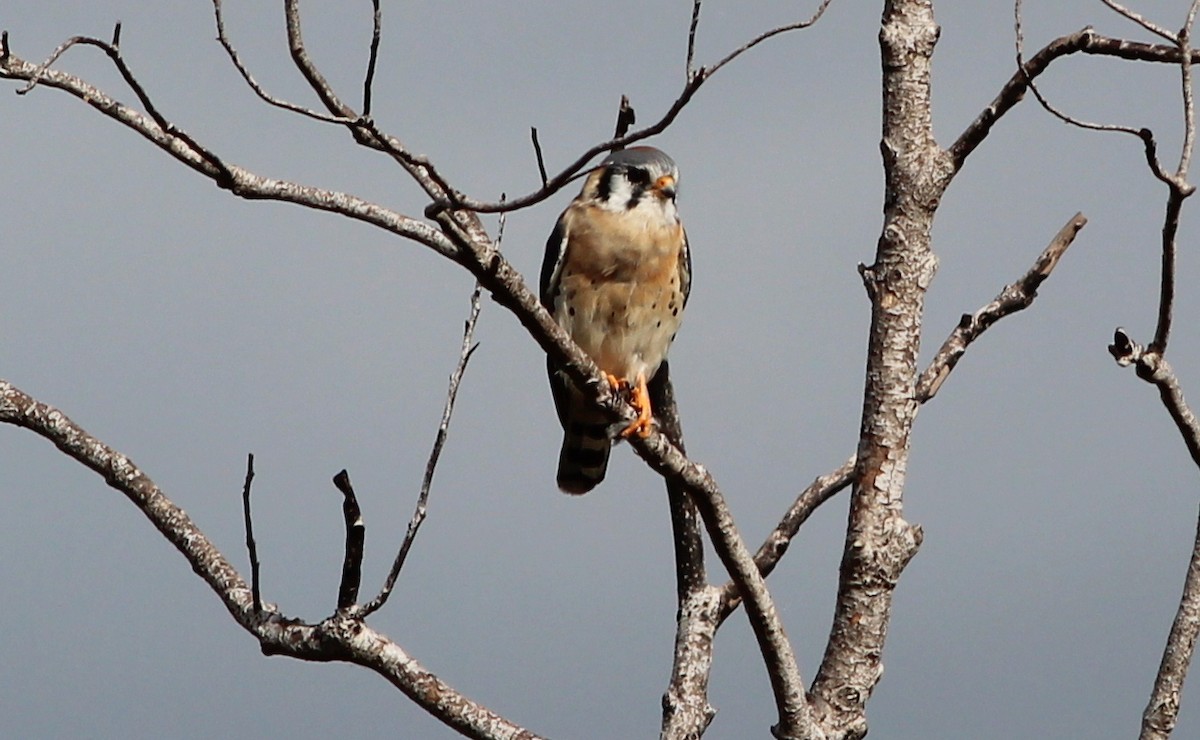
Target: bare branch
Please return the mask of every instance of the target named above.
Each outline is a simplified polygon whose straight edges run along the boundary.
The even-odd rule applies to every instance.
[[[1050,275],[1087,221],[1082,213],[1076,213],[1060,230],[1026,273],[1017,281],[1004,287],[992,301],[972,314],[964,314],[959,324],[945,341],[925,371],[921,374],[916,386],[916,398],[921,404],[934,397],[969,345],[995,323],[1006,316],[1029,307],[1037,295],[1038,286]]]
[[[340,120],[344,120],[359,144],[388,153],[436,202],[443,203],[457,195],[446,185],[444,179],[427,159],[411,154],[396,137],[383,134],[368,116],[359,114],[341,100],[309,56],[303,40],[300,18],[298,0],[284,0],[285,22],[290,54],[295,65],[327,110]]]
[[[541,182],[543,187],[547,187],[547,174],[543,154],[538,136],[538,131],[536,127],[531,127],[531,137],[532,143],[535,153],[537,165]]]
[[[716,713],[708,701],[707,691],[712,660],[712,641],[719,623],[716,617],[713,589],[707,584],[700,516],[686,489],[673,480],[667,480],[666,487],[674,545],[677,604],[677,618],[671,677],[663,698],[663,716],[661,734],[662,740],[700,737]],[[684,453],[683,433],[670,376],[669,362],[665,360],[648,386],[659,430]]]
[[[257,81],[242,60],[225,31],[222,0],[213,0],[214,13],[218,40],[235,68],[254,93],[267,104],[323,122],[342,124],[350,123],[354,119],[336,115],[329,115],[276,97],[267,92]]]
[[[477,284],[472,293],[470,313],[465,323],[462,343],[457,365],[451,375],[445,404],[433,447],[428,458],[415,510],[411,518],[403,541],[380,593],[359,612],[364,619],[379,609],[385,604],[393,589],[417,534],[426,516],[429,495],[436,467],[447,438],[459,386],[470,358],[477,346],[474,342],[474,333],[481,307],[481,287]]]
[[[756,565],[764,577],[769,576],[787,551],[796,533],[818,507],[849,486],[852,481],[856,457],[852,456],[838,468],[814,480],[797,498],[754,555]],[[719,622],[723,623],[743,602],[737,583],[731,580],[720,586],[720,602]]]
[[[790,31],[808,28],[820,19],[833,0],[822,0],[816,12],[806,20],[777,27],[763,33],[731,52],[710,68],[691,69],[694,44],[695,26],[698,22],[700,2],[694,2],[692,26],[689,33],[689,72],[684,86],[677,98],[658,121],[642,129],[627,133],[593,146],[554,176],[538,190],[503,203],[480,201],[465,195],[455,196],[441,206],[452,209],[464,209],[480,213],[491,213],[521,209],[542,201],[554,194],[572,180],[600,153],[617,150],[660,133],[670,126],[703,84],[716,72],[746,52],[771,38]]]
[[[685,65],[685,79],[692,80],[694,73],[694,63],[696,34],[699,21],[702,0],[693,0],[693,5],[689,27],[687,49]]]
[[[373,84],[381,38],[381,9],[379,0],[372,0],[373,10],[373,27],[368,64],[363,85],[363,97],[362,116],[371,116]]]
[[[136,132],[182,163],[240,197],[251,200],[276,200],[336,213],[377,226],[398,236],[416,241],[451,259],[458,259],[457,250],[442,233],[428,224],[353,195],[266,177],[224,162],[220,158],[181,136],[176,128],[164,120],[152,118],[116,100],[75,76],[31,64],[9,53],[0,69],[0,76],[11,79],[38,80],[39,85],[62,90],[85,102],[103,114]]]
[[[1140,137],[1144,134],[1149,135],[1148,130],[1115,124],[1104,124],[1087,121],[1073,117],[1055,106],[1042,94],[1032,78],[1027,78],[1028,89],[1032,92],[1040,105],[1049,113],[1065,123],[1081,128],[1091,130],[1116,132]],[[1015,0],[1014,5],[1016,58],[1018,71],[1024,70],[1023,51],[1024,42],[1022,16],[1022,0]]]
[[[251,571],[251,584],[253,607],[255,615],[261,614],[262,608],[260,585],[260,565],[257,555],[256,542],[253,533],[252,519],[250,502],[252,481],[254,477],[254,458],[253,453],[249,453],[247,459],[247,465],[242,495],[244,520],[245,539]]]
[[[894,0],[885,4],[879,39],[883,74],[883,132],[881,147],[885,174],[884,219],[873,266],[861,270],[872,306],[861,421],[835,612],[824,656],[810,691],[822,725],[834,736],[860,737],[868,731],[864,707],[883,671],[882,655],[891,615],[892,597],[901,574],[922,543],[923,531],[903,518],[903,500],[913,424],[919,405],[914,396],[925,292],[937,266],[930,244],[933,219],[939,198],[954,175],[953,161],[937,144],[932,131],[931,61],[939,33],[930,0]]]
[[[726,65],[754,47],[771,38],[795,30],[799,30],[807,28],[819,21],[833,0],[822,0],[816,11],[808,19],[790,24],[785,24],[760,34],[756,37],[728,54],[714,65],[706,70],[702,68],[696,74],[706,74],[710,76]]]
[[[1030,306],[1037,295],[1037,288],[1051,273],[1086,221],[1082,214],[1076,214],[1067,222],[1037,259],[1029,271],[1016,282],[1005,287],[995,299],[972,314],[965,314],[957,327],[953,330],[929,365],[918,377],[915,395],[918,403],[923,404],[932,399],[970,345],[998,320]],[[852,456],[837,469],[816,479],[799,496],[756,552],[755,560],[764,577],[770,574],[782,558],[799,529],[817,508],[851,484],[857,456]],[[736,584],[730,581],[721,586],[721,621],[727,618],[741,603]]]
[[[1168,344],[1172,322],[1175,290],[1176,240],[1183,200],[1188,196],[1172,185],[1168,199],[1162,231],[1160,294],[1157,320],[1154,338],[1151,344],[1151,350],[1158,354],[1164,353]]]
[[[1152,33],[1159,36],[1172,43],[1176,42],[1176,35],[1164,28],[1155,24],[1139,14],[1112,0],[1100,0],[1107,6],[1115,12]]]
[[[779,714],[779,722],[772,730],[778,738],[806,737],[812,730],[814,721],[792,648],[764,580],[737,529],[736,523],[716,482],[705,469],[691,462],[661,434],[652,434],[644,439],[634,435],[629,439],[637,453],[659,473],[680,484],[691,494],[718,556],[743,595],[747,615],[767,668]]]
[[[703,545],[697,511],[686,490],[675,481],[668,480],[667,485],[668,501],[670,508],[675,547],[676,580],[678,601],[682,602],[687,595],[704,587],[706,583]],[[648,386],[652,407],[655,411],[657,429],[685,456],[682,426],[671,380],[669,359],[664,361]]]
[[[702,736],[715,715],[715,709],[707,702],[707,690],[713,657],[713,643],[720,620],[718,614],[720,603],[718,590],[709,585],[688,594],[679,604],[671,679],[663,698],[663,719],[660,736],[661,740],[693,740]]]
[[[969,155],[987,136],[997,121],[1022,100],[1030,82],[1042,74],[1053,61],[1077,52],[1144,62],[1179,64],[1183,56],[1177,46],[1154,45],[1102,36],[1089,27],[1072,34],[1055,39],[1026,61],[1005,84],[994,99],[961,134],[949,149],[956,169],[960,169]],[[1194,49],[1187,54],[1192,63],[1200,59],[1200,54]],[[1137,129],[1135,133],[1145,141],[1149,133]]]
[[[1116,328],[1113,343],[1109,345],[1109,352],[1121,366],[1133,365],[1139,378],[1153,384],[1158,388],[1162,402],[1175,423],[1194,463],[1200,468],[1200,424],[1186,402],[1174,371],[1162,355],[1133,341],[1122,328]]]
[[[1139,740],[1167,740],[1176,724],[1184,682],[1200,628],[1200,522],[1198,522],[1196,536],[1178,609],[1171,628],[1156,677],[1151,695],[1143,714]]]
[[[217,156],[201,145],[189,135],[169,122],[158,110],[141,84],[132,73],[115,42],[120,39],[120,23],[114,27],[114,44],[90,37],[76,36],[69,39],[59,46],[43,64],[35,68],[25,62],[21,65],[25,74],[10,74],[9,66],[18,61],[7,52],[7,39],[5,39],[4,76],[27,80],[28,84],[16,92],[20,95],[27,94],[39,84],[47,81],[53,75],[50,67],[67,50],[76,45],[94,46],[105,52],[127,84],[138,98],[146,112],[165,136],[188,150],[215,170],[214,178],[223,186],[230,180],[230,174],[226,166]]]
[[[1200,530],[1198,530],[1182,597],[1171,629],[1149,701],[1144,713],[1140,737],[1144,740],[1167,738],[1176,723],[1181,691],[1193,654],[1197,635],[1200,631]],[[1195,465],[1200,469],[1200,423],[1186,402],[1174,371],[1163,355],[1151,348],[1145,348],[1133,341],[1123,329],[1117,328],[1109,351],[1121,366],[1133,365],[1139,378],[1151,383],[1158,389],[1161,400],[1175,424]]]
[[[623,94],[620,101],[617,120],[615,126],[613,139],[619,139],[626,135],[628,131],[636,121],[636,114],[634,109],[631,105],[628,96]]]
[[[339,587],[337,606],[338,611],[349,609],[356,604],[360,587],[365,538],[365,528],[357,498],[347,471],[344,469],[333,477],[334,486],[343,494],[343,514],[346,534],[342,574]]]
[[[1184,139],[1179,164],[1176,170],[1176,177],[1181,180],[1186,180],[1194,147],[1195,129],[1194,91],[1192,81],[1192,67],[1190,41],[1197,11],[1200,7],[1200,1],[1193,0],[1185,23],[1178,36],[1178,44],[1181,55],[1180,67],[1181,81],[1181,93],[1184,117]]]
[[[336,661],[356,664],[378,673],[439,720],[470,738],[532,740],[537,736],[466,697],[427,670],[392,640],[368,626],[362,618],[341,612],[314,626],[282,616],[272,604],[256,611],[251,592],[238,573],[181,508],[177,507],[130,459],[88,434],[60,411],[30,397],[6,381],[0,379],[0,422],[24,428],[50,441],[65,454],[102,476],[109,486],[124,494],[186,559],[195,573],[202,578],[238,623],[258,639],[263,653],[321,662]]]
[[[1190,38],[1200,0],[1193,0],[1184,26],[1178,35],[1178,44],[1180,52],[1181,90],[1184,112],[1184,139],[1178,167],[1171,177],[1155,172],[1168,185],[1169,191],[1161,237],[1161,263],[1160,296],[1156,328],[1151,350],[1159,355],[1165,353],[1170,335],[1174,306],[1177,245],[1176,241],[1183,201],[1195,191],[1194,186],[1187,182],[1187,174],[1195,142],[1195,123]]]

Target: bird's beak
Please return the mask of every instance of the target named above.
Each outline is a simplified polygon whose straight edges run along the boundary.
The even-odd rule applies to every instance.
[[[669,175],[664,175],[655,182],[653,189],[665,198],[673,200],[676,195],[676,183],[675,178]]]

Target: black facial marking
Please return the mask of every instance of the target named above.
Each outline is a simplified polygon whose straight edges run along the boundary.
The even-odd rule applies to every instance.
[[[624,170],[625,177],[630,184],[630,196],[625,205],[626,209],[630,210],[636,207],[641,201],[643,196],[650,185],[650,174],[646,169],[638,167],[629,167]]]
[[[650,176],[647,170],[639,167],[629,167],[626,172],[626,176],[629,181],[636,189],[640,187],[644,188],[650,184]]]
[[[612,187],[612,180],[615,174],[615,168],[607,167],[602,171],[600,179],[597,185],[597,196],[600,201],[607,201],[611,193]]]

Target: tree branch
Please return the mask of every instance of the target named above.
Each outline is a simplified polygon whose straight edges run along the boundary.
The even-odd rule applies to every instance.
[[[254,457],[251,452],[247,458],[247,466],[242,493],[245,539],[251,572],[251,584],[253,609],[256,615],[261,614],[262,606],[260,584],[260,564],[258,559],[256,543],[253,533],[252,519],[250,502],[251,496],[251,486],[254,475]]]
[[[936,260],[930,248],[933,215],[954,172],[953,158],[938,147],[932,133],[930,73],[932,56],[939,32],[930,0],[893,0],[885,4],[880,40],[883,75],[883,159],[886,183],[884,222],[873,267],[861,269],[872,307],[862,417],[834,619],[825,653],[811,691],[820,717],[830,737],[861,738],[866,732],[865,704],[882,673],[882,654],[891,614],[892,596],[900,575],[921,544],[923,532],[903,519],[903,496],[912,425],[919,405],[914,395],[925,292],[935,273]]]
[[[1004,317],[1029,307],[1037,296],[1038,287],[1050,275],[1087,221],[1083,213],[1076,213],[1059,231],[1025,274],[1014,283],[1006,285],[992,301],[972,314],[964,314],[959,324],[945,341],[916,385],[916,399],[922,404],[934,397],[969,345],[991,326]]]
[[[30,397],[5,380],[0,380],[0,422],[28,429],[56,445],[63,453],[102,476],[109,486],[124,494],[183,556],[225,606],[237,623],[258,639],[264,654],[288,656],[309,661],[354,663],[380,674],[439,720],[468,737],[495,740],[531,740],[536,735],[472,701],[427,670],[390,639],[369,627],[361,618],[341,612],[315,625],[287,618],[268,603],[256,610],[252,593],[238,573],[196,525],[131,460],[88,434],[60,411]]]
[[[666,487],[674,546],[677,597],[676,634],[670,681],[663,697],[663,715],[661,736],[664,740],[700,737],[715,715],[715,710],[708,701],[707,692],[712,661],[713,638],[719,625],[715,611],[714,590],[707,584],[700,516],[687,491],[675,481],[667,480]],[[656,420],[662,433],[684,453],[683,433],[670,376],[669,362],[665,360],[649,385],[651,405],[655,410]]]
[[[118,101],[77,77],[51,69],[42,69],[12,54],[5,45],[6,54],[0,57],[0,77],[28,81],[37,80],[39,86],[51,87],[66,92],[137,133],[178,161],[240,197],[250,200],[276,200],[336,213],[377,226],[398,236],[418,242],[451,259],[457,259],[456,249],[438,230],[425,223],[353,195],[261,176],[237,166],[224,163],[216,154],[209,153],[178,134],[178,129],[169,123],[165,125]]]
[[[932,399],[953,370],[970,345],[999,320],[1030,306],[1037,295],[1037,289],[1050,274],[1087,220],[1081,213],[1077,213],[1060,230],[1026,273],[1014,283],[1006,286],[995,299],[972,314],[965,314],[916,382],[916,400],[922,405]],[[816,479],[797,498],[756,552],[754,558],[764,577],[769,576],[788,549],[792,540],[804,523],[818,507],[843,490],[852,482],[856,456],[852,456],[838,468]],[[728,581],[720,587],[721,599],[720,621],[724,621],[742,602],[734,581]]]
[[[357,603],[360,586],[365,540],[365,528],[357,498],[347,471],[343,469],[333,477],[333,483],[343,496],[343,514],[345,529],[345,551],[343,561],[343,566],[336,607],[338,611],[349,609]]]
[[[478,283],[471,294],[469,315],[464,325],[464,332],[458,362],[450,377],[446,400],[432,450],[427,461],[416,507],[408,525],[406,534],[384,584],[378,595],[361,609],[361,616],[365,618],[383,606],[389,597],[402,569],[415,538],[426,516],[429,496],[433,478],[441,453],[446,441],[459,387],[469,361],[477,346],[474,341],[474,334],[481,308],[481,289]]]
[[[1151,695],[1143,714],[1139,740],[1167,740],[1176,724],[1184,682],[1200,628],[1200,521],[1198,521],[1197,532],[1178,609],[1171,628],[1156,677]]]
[[[1093,55],[1108,56],[1134,61],[1179,64],[1184,57],[1177,46],[1150,44],[1103,36],[1088,27],[1072,34],[1058,38],[1048,44],[1021,65],[991,102],[959,136],[949,150],[956,171],[961,168],[970,154],[982,143],[998,120],[1022,100],[1032,81],[1045,72],[1052,62],[1065,56],[1080,52]],[[1193,49],[1187,56],[1193,62],[1200,61],[1200,53]]]

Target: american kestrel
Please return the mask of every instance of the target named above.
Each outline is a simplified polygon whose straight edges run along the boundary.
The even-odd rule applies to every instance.
[[[647,384],[661,367],[678,328],[691,286],[690,251],[675,203],[679,174],[673,159],[655,148],[644,146],[615,151],[588,175],[580,193],[560,216],[548,241],[540,279],[540,301],[560,325],[605,374],[615,390],[628,388],[638,418],[619,433],[623,438],[635,433],[645,438],[650,433],[652,414]],[[565,493],[584,494],[603,481],[612,444],[609,420],[586,401],[572,383],[549,359],[546,365],[555,404],[564,432],[556,483]]]

